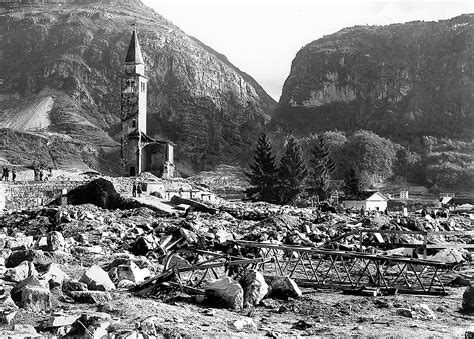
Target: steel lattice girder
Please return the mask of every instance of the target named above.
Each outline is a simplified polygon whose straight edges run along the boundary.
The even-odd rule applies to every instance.
[[[272,264],[262,264],[263,273],[271,273],[283,276],[288,276],[298,281],[309,282],[314,286],[348,287],[352,288],[377,287],[388,289],[396,289],[400,292],[430,294],[447,294],[445,288],[441,273],[451,270],[454,265],[426,260],[409,258],[367,254],[354,252],[335,251],[316,249],[308,247],[301,247],[242,241],[236,241],[241,247],[253,248],[258,252],[257,256],[272,260]]]

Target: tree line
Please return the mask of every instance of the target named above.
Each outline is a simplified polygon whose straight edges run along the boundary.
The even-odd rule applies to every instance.
[[[320,138],[313,146],[311,150],[311,156],[308,162],[306,161],[301,148],[294,137],[290,137],[287,141],[281,159],[277,167],[275,157],[272,151],[272,146],[266,134],[260,134],[255,151],[254,161],[250,166],[250,171],[245,173],[249,180],[250,186],[245,193],[248,200],[282,204],[294,204],[299,197],[306,196],[316,196],[321,200],[326,200],[329,196],[329,183],[331,174],[335,169],[336,165],[329,153],[328,149],[325,144],[324,138]]]

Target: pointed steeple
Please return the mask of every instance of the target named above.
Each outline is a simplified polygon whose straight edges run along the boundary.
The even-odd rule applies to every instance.
[[[137,35],[136,28],[134,28],[127,53],[125,61],[125,63],[140,64],[144,64],[144,63]]]

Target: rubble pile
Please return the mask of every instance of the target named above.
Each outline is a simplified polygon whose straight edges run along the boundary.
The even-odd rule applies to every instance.
[[[418,216],[403,217],[395,215],[323,212],[317,209],[220,201],[207,205],[196,202],[192,210],[189,203],[179,216],[167,216],[139,203],[134,209],[108,182],[101,179],[70,194],[78,205],[52,206],[9,213],[0,216],[0,285],[1,322],[14,325],[16,316],[22,312],[43,312],[34,329],[57,335],[77,335],[100,336],[112,331],[110,315],[97,312],[68,312],[60,315],[46,316],[45,311],[51,313],[59,306],[68,309],[65,305],[85,304],[102,305],[113,300],[118,293],[134,293],[147,297],[165,297],[185,292],[193,297],[195,302],[238,310],[259,305],[266,298],[299,298],[303,294],[296,282],[287,277],[265,276],[259,271],[243,265],[229,266],[228,258],[250,264],[252,258],[243,256],[234,240],[244,240],[298,246],[350,250],[368,249],[364,241],[410,243],[421,240],[419,235],[404,234],[368,236],[362,243],[357,230],[361,229],[406,231],[435,229],[466,230],[469,226],[468,221],[459,217],[434,219]],[[432,260],[461,262],[470,258],[470,252],[460,249],[446,249],[433,254]],[[214,276],[197,274],[193,269],[211,262]],[[429,242],[448,241],[443,235],[429,238]],[[458,236],[453,241],[468,242],[471,238]],[[182,283],[185,277],[196,283],[189,285]],[[175,204],[187,204],[181,199],[175,199]],[[379,253],[389,253],[383,249],[372,248]],[[471,307],[471,301],[465,301],[465,308]],[[92,199],[84,199],[89,195],[95,195]]]

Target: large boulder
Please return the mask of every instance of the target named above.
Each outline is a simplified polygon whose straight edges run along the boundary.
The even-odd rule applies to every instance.
[[[37,272],[33,263],[28,261],[23,261],[21,264],[13,268],[11,268],[7,271],[5,275],[10,278],[11,281],[15,282],[19,282],[23,280],[32,275],[38,275],[38,272]]]
[[[265,281],[264,276],[259,272],[255,270],[246,270],[240,282],[243,287],[244,291],[244,306],[254,305],[258,305],[262,299],[266,296],[269,290],[269,286]]]
[[[26,285],[22,291],[22,307],[26,309],[31,311],[38,312],[48,310],[51,308],[51,294],[49,288],[30,286]]]
[[[465,291],[463,295],[462,308],[465,310],[469,311],[473,311],[474,309],[474,286],[468,286]]]
[[[292,279],[287,276],[282,277],[274,276],[265,276],[265,280],[270,287],[270,295],[277,298],[284,299],[289,297],[296,298],[301,297],[302,293],[297,284]]]
[[[49,288],[47,282],[41,280],[36,276],[30,276],[22,281],[15,285],[11,292],[11,296],[14,301],[18,304],[26,309],[31,310],[36,312],[39,311],[50,309],[51,305],[51,297]]]
[[[88,204],[89,203],[105,209],[113,209],[118,208],[122,201],[120,194],[116,192],[115,188],[112,182],[102,178],[98,178],[84,185],[78,187],[70,191],[67,195],[68,203],[74,205]]]
[[[158,213],[163,213],[162,211],[155,207],[141,203],[133,199],[125,199],[116,191],[112,182],[102,178],[98,178],[84,185],[78,187],[70,191],[67,195],[68,203],[72,205],[92,204],[105,209],[134,209],[144,207],[151,209]],[[59,198],[51,203],[54,204],[59,204]]]
[[[47,234],[47,248],[49,251],[53,251],[64,250],[66,244],[65,240],[63,236],[60,232],[56,231],[54,231]]]
[[[107,272],[105,272],[102,268],[97,265],[95,265],[86,270],[82,276],[79,281],[86,283],[90,290],[107,291],[115,290],[116,288],[109,276]]]
[[[228,276],[224,276],[216,280],[209,282],[206,287],[205,291],[207,298],[211,301],[215,301],[233,309],[243,309],[244,292],[242,286],[236,281]]]

